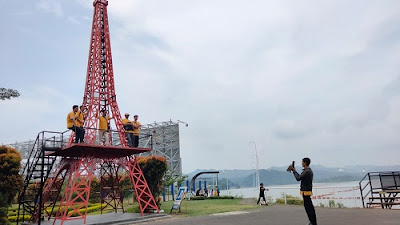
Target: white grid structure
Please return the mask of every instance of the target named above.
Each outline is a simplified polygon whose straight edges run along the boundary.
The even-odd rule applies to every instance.
[[[170,121],[165,122],[155,122],[151,124],[142,125],[142,128],[140,132],[140,140],[139,147],[146,147],[149,143],[149,138],[145,138],[152,134],[153,139],[152,142],[153,147],[153,151],[148,153],[142,153],[142,155],[150,155],[161,156],[165,157],[168,164],[168,172],[174,175],[182,175],[182,167],[180,153],[179,128],[179,122],[184,123],[180,121],[176,122]]]

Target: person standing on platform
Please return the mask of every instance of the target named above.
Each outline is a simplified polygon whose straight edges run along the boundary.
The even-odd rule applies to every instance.
[[[79,141],[82,143],[84,143],[84,137],[85,133],[84,124],[85,113],[83,113],[84,107],[85,106],[81,105],[79,110],[76,112],[75,116],[76,120],[75,121],[77,126],[81,128],[82,130],[82,132],[79,138]]]
[[[133,127],[134,128],[133,135],[133,147],[138,147],[139,143],[139,136],[141,125],[139,121],[138,123],[138,115],[135,115],[134,117],[134,121],[132,121]]]
[[[297,181],[301,181],[300,190],[300,194],[302,195],[304,203],[305,210],[307,214],[308,218],[310,222],[309,225],[317,225],[317,221],[316,216],[315,209],[312,202],[311,198],[312,194],[312,190],[313,172],[309,166],[311,162],[312,161],[308,158],[304,158],[302,161],[303,171],[299,176],[299,174],[294,167],[295,166],[289,166],[288,170],[294,171],[293,172],[294,176]]]
[[[109,121],[114,118],[107,116],[106,111],[107,110],[103,110],[101,114],[103,114],[97,118],[99,118],[99,129],[98,136],[99,134],[98,143],[99,144],[104,143],[102,140],[104,136],[105,139],[105,144],[103,145],[109,145],[109,132],[110,128]]]
[[[75,132],[75,143],[78,143],[81,138],[82,134],[83,134],[83,130],[78,125],[77,127],[76,121],[76,117],[75,115],[78,111],[78,105],[75,105],[71,108],[73,109],[67,116],[67,128]]]
[[[257,202],[257,206],[260,202],[260,201],[262,197],[265,203],[265,205],[268,205],[265,197],[265,188],[263,183],[260,183],[260,189],[258,201]]]
[[[134,141],[133,143],[134,138],[133,133],[134,130],[132,122],[129,119],[129,113],[125,113],[125,117],[122,121],[126,136],[128,141],[128,145],[131,147],[135,146],[134,145]]]

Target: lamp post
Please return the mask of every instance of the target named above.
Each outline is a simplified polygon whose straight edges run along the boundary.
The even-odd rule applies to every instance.
[[[256,161],[256,182],[255,187],[257,187],[257,184],[258,186],[260,182],[259,177],[259,164],[258,155],[257,151],[256,144],[255,142],[249,142],[249,147],[252,144],[254,144],[255,151]]]
[[[177,123],[181,123],[186,125],[187,128],[189,125],[189,124],[183,121],[179,120],[177,120]]]

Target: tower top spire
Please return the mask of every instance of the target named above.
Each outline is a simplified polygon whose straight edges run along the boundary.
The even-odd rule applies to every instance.
[[[103,4],[107,6],[108,5],[108,1],[106,0],[94,0],[93,5],[94,6],[98,3],[99,3]]]
[[[92,29],[89,48],[89,54],[87,71],[86,82],[83,100],[84,112],[86,115],[84,122],[84,127],[87,128],[85,134],[85,143],[92,144],[96,143],[97,129],[105,129],[100,127],[99,122],[100,117],[105,111],[105,118],[109,117],[115,125],[116,130],[113,130],[118,133],[118,137],[122,146],[128,146],[125,135],[120,112],[117,103],[114,82],[114,73],[112,60],[110,34],[107,9],[108,1],[106,0],[93,0],[94,11]],[[107,130],[113,129],[113,125],[107,122]],[[110,145],[113,142],[111,134],[109,141],[106,145]]]

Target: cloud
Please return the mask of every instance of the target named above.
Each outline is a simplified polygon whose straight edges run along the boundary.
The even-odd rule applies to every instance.
[[[40,11],[47,13],[50,13],[60,17],[63,16],[63,9],[59,0],[40,0],[40,1],[36,3],[36,8]]]
[[[400,111],[400,83],[398,61],[400,57],[400,4],[396,1],[377,2],[373,1],[311,1],[307,2],[263,1],[242,2],[238,1],[111,1],[108,6],[116,90],[120,111],[139,114],[142,123],[180,119],[191,125],[181,129],[181,151],[185,173],[198,168],[254,168],[248,141],[255,141],[260,151],[265,153],[260,162],[262,167],[286,165],[288,161],[286,154],[299,159],[307,155],[317,164],[340,166],[348,164],[393,164],[400,163],[398,154],[400,123],[398,115]],[[42,11],[64,16],[73,8],[79,6],[69,18],[70,22],[80,22],[82,26],[64,26],[58,33],[67,34],[52,38],[63,44],[73,39],[73,44],[66,49],[52,46],[51,53],[60,56],[50,64],[41,66],[38,71],[54,69],[57,73],[57,79],[48,75],[52,82],[47,84],[68,98],[62,104],[56,97],[46,100],[47,106],[60,108],[55,119],[40,124],[59,124],[63,129],[62,117],[70,110],[68,106],[81,100],[83,91],[87,52],[93,5],[91,0],[78,0],[64,3],[62,9],[59,1],[42,1]],[[33,58],[44,57],[49,52],[43,46],[43,53],[25,48],[23,54]],[[66,77],[80,84],[63,90]],[[394,156],[382,159],[371,159],[369,155],[377,153]],[[43,28],[42,35],[53,33],[49,28]],[[26,74],[39,73],[28,66],[29,70]],[[207,160],[198,160],[198,154],[204,155]],[[20,110],[27,111],[21,102]],[[26,38],[33,37],[28,31]],[[75,58],[68,62],[67,57]]]
[[[289,120],[277,120],[273,126],[273,131],[275,135],[279,138],[287,139],[300,138],[306,135],[307,135],[308,131],[307,130],[304,126],[305,125],[298,122],[297,122]]]
[[[74,24],[81,24],[80,20],[78,18],[70,16],[68,16],[67,19],[68,21]]]
[[[11,15],[20,16],[28,16],[33,14],[33,12],[31,11],[18,11],[20,12],[10,13]]]

